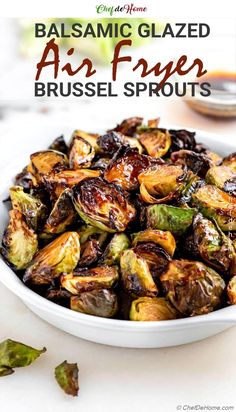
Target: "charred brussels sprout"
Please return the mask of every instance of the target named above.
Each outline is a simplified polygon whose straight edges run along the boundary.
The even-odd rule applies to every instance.
[[[140,186],[140,193],[143,200],[147,203],[155,204],[160,203],[167,202],[178,196],[182,187],[186,184],[187,175],[183,170],[181,166],[167,165],[158,165],[139,174],[138,179]]]
[[[8,339],[0,343],[0,376],[5,376],[10,374],[14,372],[13,368],[24,367],[29,366],[33,362],[43,353],[47,351],[46,350],[45,346],[42,350],[38,350],[34,348],[19,342]]]
[[[225,190],[223,191],[228,192],[231,194],[236,195],[236,171],[233,171],[230,167],[221,165],[223,166],[215,166],[209,169],[207,173],[205,178],[207,183],[210,184],[214,185],[220,189]]]
[[[19,186],[14,186],[10,188],[10,196],[13,208],[21,212],[24,216],[27,224],[35,231],[39,230],[43,223],[45,222],[47,214],[47,208],[40,200],[33,196],[29,194],[24,192],[23,188]]]
[[[96,316],[108,318],[113,317],[116,313],[118,309],[118,303],[116,294],[112,290],[106,289],[97,289],[90,291],[82,293],[78,296],[72,296],[70,300],[70,307],[72,310],[91,315]]]
[[[89,168],[95,155],[95,150],[94,148],[89,142],[82,138],[77,136],[73,138],[70,148],[69,157],[69,162],[70,168],[75,169],[85,168]]]
[[[84,132],[86,131],[79,130],[75,130],[72,136],[72,140],[77,137],[80,137],[87,141],[90,145],[94,148],[95,152],[99,151],[99,146],[98,148],[97,140],[99,136],[98,134],[90,133]]]
[[[84,221],[105,231],[109,232],[124,231],[130,221],[132,221],[135,217],[135,209],[131,203],[127,199],[122,191],[116,186],[112,184],[107,184],[102,178],[96,178],[92,179],[87,179],[73,187],[73,202],[76,210]]]
[[[125,136],[120,133],[112,131],[108,133],[99,137],[97,141],[99,147],[102,154],[106,156],[113,156],[124,143],[125,137]]]
[[[125,144],[126,144],[132,148],[136,148],[138,151],[140,155],[143,151],[143,148],[141,144],[140,144],[138,139],[134,137],[125,136],[124,139]]]
[[[118,233],[113,236],[113,237],[107,246],[101,259],[101,263],[107,265],[119,264],[120,260],[120,257],[123,251],[129,248],[130,244],[130,242],[126,234],[122,233]]]
[[[235,173],[236,171],[236,152],[233,153],[231,153],[228,157],[227,155],[224,159],[223,157],[222,165],[225,166],[230,167]]]
[[[194,151],[186,150],[179,150],[181,151],[173,152],[171,155],[171,159],[173,163],[186,166],[189,170],[203,178],[204,178],[207,172],[211,166],[211,161],[207,156],[206,154],[202,153],[195,153]]]
[[[66,394],[74,396],[78,396],[79,387],[78,378],[79,369],[76,363],[71,364],[66,361],[65,361],[59,365],[55,368],[55,377],[58,384],[61,388]]]
[[[26,268],[33,258],[38,249],[38,242],[37,237],[33,230],[29,228],[25,222],[22,214],[18,210],[13,209],[9,213],[10,220],[6,230],[5,230],[2,241],[2,248],[1,252],[4,257],[10,264],[14,266],[15,270],[21,270]]]
[[[156,284],[160,283],[159,282],[159,278],[162,273],[166,271],[168,264],[171,259],[169,254],[168,254],[166,250],[154,243],[149,242],[145,243],[140,243],[132,249],[139,256],[145,260],[148,265],[149,269]]]
[[[101,247],[106,240],[108,235],[108,233],[103,231],[103,230],[98,228],[94,226],[88,225],[82,225],[79,230],[78,232],[80,237],[80,242],[82,246],[85,242],[86,242],[92,238],[94,238],[98,241]]]
[[[64,170],[60,172],[56,172],[54,171],[48,175],[43,177],[43,182],[45,186],[51,195],[52,198],[57,198],[63,193],[66,188],[72,188],[76,184],[87,178],[96,177],[100,176],[100,171],[98,170],[82,169],[72,170]]]
[[[54,140],[48,148],[49,150],[53,150],[58,151],[67,155],[68,151],[68,147],[64,139],[63,135],[60,136]]]
[[[78,263],[78,267],[86,267],[96,263],[102,254],[102,251],[98,240],[93,238],[91,239],[86,241],[81,247],[81,257]]]
[[[132,136],[136,134],[137,128],[142,124],[143,118],[139,117],[132,117],[122,121],[121,124],[117,125],[114,129],[109,130],[108,133],[112,131],[119,132],[123,134],[128,136]]]
[[[186,232],[192,223],[193,219],[197,212],[197,209],[191,208],[183,208],[177,207],[161,204],[155,205],[147,207],[147,226],[151,228],[169,231],[176,235],[180,235]]]
[[[165,231],[152,229],[147,229],[141,232],[135,233],[132,236],[132,242],[133,246],[135,246],[139,243],[148,242],[152,242],[162,247],[168,252],[170,256],[173,256],[176,246],[176,244],[174,236],[169,231]]]
[[[191,132],[187,130],[181,129],[179,130],[169,130],[169,131],[171,138],[171,152],[178,151],[182,149],[191,150],[195,150],[196,147],[195,132]]]
[[[15,186],[19,186],[23,187],[24,190],[28,191],[32,188],[33,184],[32,180],[32,176],[28,171],[26,166],[21,172],[16,175],[14,183]]]
[[[212,269],[206,266],[202,262],[183,260],[174,260],[169,263],[167,272],[161,275],[161,281],[168,298],[178,311],[185,316],[194,316],[209,313],[221,304],[221,296],[225,286],[224,281],[219,274]]]
[[[227,293],[229,304],[233,305],[236,304],[236,276],[233,276],[230,280],[227,286]]]
[[[23,281],[34,285],[45,285],[49,284],[62,273],[70,273],[76,266],[80,257],[80,248],[79,235],[75,232],[65,232],[45,247],[38,252],[24,274]]]
[[[193,229],[194,231],[193,238],[196,249],[197,248],[198,252],[202,259],[212,266],[221,271],[226,272],[230,270],[235,270],[235,253],[234,248],[229,238],[209,220],[205,218],[199,213],[194,219],[193,224]]]
[[[119,275],[118,268],[114,266],[111,267],[107,266],[99,267],[89,269],[79,269],[73,273],[66,275],[62,275],[61,280],[61,284],[64,288],[70,292],[75,295],[95,289],[111,288],[118,281]]]
[[[201,212],[204,216],[211,219],[215,219],[220,228],[224,231],[236,230],[236,199],[223,191],[212,185],[205,185],[197,190],[192,196],[193,203]]]
[[[131,306],[130,315],[130,320],[135,321],[158,321],[175,319],[179,316],[176,310],[166,298],[162,297],[158,298],[154,297],[153,298],[149,297],[142,297],[133,301]]]
[[[154,281],[149,268],[147,261],[138,254],[133,249],[129,249],[124,251],[120,259],[121,276],[121,280],[125,291],[126,291],[134,296],[156,296],[158,293],[158,289]]]
[[[56,202],[44,226],[41,236],[43,237],[61,233],[65,231],[75,220],[77,214],[76,214],[71,198],[71,189],[66,189],[59,197]]]
[[[27,169],[31,173],[35,180],[34,183],[38,184],[42,183],[42,177],[48,174],[54,170],[60,170],[65,169],[68,163],[68,159],[63,153],[52,150],[47,150],[43,151],[37,152],[30,156],[31,162]]]
[[[139,139],[139,140],[146,150],[148,154],[152,157],[156,158],[163,157],[168,151],[171,145],[171,139],[170,135],[168,131],[164,129],[160,129],[150,128],[151,129],[147,131],[140,134]]]
[[[154,160],[145,155],[140,154],[137,149],[132,148],[124,146],[115,154],[110,163],[104,173],[104,177],[106,181],[110,183],[114,183],[120,186],[125,190],[134,190],[138,188],[138,175],[149,167],[154,164]]]

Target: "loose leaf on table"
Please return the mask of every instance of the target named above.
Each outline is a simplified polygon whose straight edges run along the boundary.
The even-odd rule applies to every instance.
[[[55,377],[57,382],[62,389],[67,394],[74,396],[78,396],[79,387],[78,380],[78,374],[79,370],[77,365],[76,363],[70,364],[69,362],[68,364],[66,360],[63,362],[55,368]]]

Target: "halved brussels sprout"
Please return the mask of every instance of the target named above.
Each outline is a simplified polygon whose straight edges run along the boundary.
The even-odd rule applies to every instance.
[[[156,296],[158,293],[158,289],[154,281],[149,268],[147,261],[138,254],[132,249],[126,249],[121,256],[120,260],[121,276],[121,280],[125,291],[135,296]]]
[[[74,208],[71,198],[71,189],[66,189],[59,197],[56,202],[43,228],[42,232],[41,237],[44,237],[48,235],[53,235],[58,234],[64,232],[67,228],[69,226],[75,221],[77,215]]]
[[[88,178],[97,177],[101,175],[99,170],[82,169],[72,170],[68,169],[58,172],[53,172],[48,175],[43,177],[43,182],[45,186],[49,192],[53,197],[59,197],[63,191],[67,188],[72,188],[76,184],[77,184],[83,180]]]
[[[119,132],[123,134],[128,136],[132,136],[136,134],[137,128],[142,124],[143,118],[139,117],[132,117],[122,121],[121,124],[118,125],[114,128],[108,131],[108,133],[112,131]]]
[[[236,304],[236,276],[233,276],[230,280],[227,286],[227,294],[229,302],[230,305]]]
[[[171,152],[173,152],[178,151],[182,149],[191,150],[195,150],[196,146],[195,136],[196,132],[192,132],[183,129],[177,130],[170,129],[169,131],[171,138],[171,149],[170,147]]]
[[[71,146],[70,144],[69,161],[70,168],[75,169],[85,168],[89,168],[95,155],[95,150],[93,146],[86,140],[81,137],[79,137],[75,136],[72,141]]]
[[[58,151],[67,155],[68,151],[68,147],[64,139],[64,136],[62,135],[55,139],[54,140],[48,148],[49,150],[53,150]]]
[[[65,169],[68,163],[68,160],[65,154],[52,150],[45,150],[38,152],[34,153],[30,155],[31,162],[29,166],[28,165],[28,170],[34,178],[34,184],[38,184],[42,183],[43,176],[47,175],[53,171]]]
[[[100,263],[101,264],[110,265],[119,264],[120,260],[120,255],[121,257],[122,252],[130,247],[130,242],[126,234],[122,233],[116,233],[111,240],[107,246],[101,258]]]
[[[224,157],[222,163],[223,166],[227,166],[231,168],[235,173],[236,171],[236,152],[235,152],[233,153],[232,153],[228,156]]]
[[[81,244],[81,257],[78,263],[78,267],[86,267],[91,266],[91,265],[96,263],[102,254],[102,251],[100,247],[99,241],[96,239],[91,239],[86,241],[82,246]]]
[[[210,150],[207,149],[206,148],[205,153],[210,160],[212,165],[215,166],[216,166],[222,163],[222,159],[223,160],[221,156],[220,156],[216,153]]]
[[[62,273],[70,273],[76,266],[80,257],[80,248],[79,235],[75,232],[65,232],[38,252],[31,263],[28,267],[23,277],[23,282],[35,285],[45,285],[49,284]]]
[[[117,312],[118,308],[118,304],[117,297],[114,291],[107,289],[97,289],[86,292],[84,292],[77,296],[72,296],[70,300],[70,307],[72,310],[91,315],[96,316],[108,318],[113,317]]]
[[[151,129],[147,131],[140,134],[139,139],[139,140],[146,150],[149,155],[155,158],[163,157],[168,151],[171,145],[171,138],[169,133],[166,129],[162,129],[152,128]]]
[[[148,242],[146,243],[140,243],[136,246],[133,249],[133,251],[147,262],[149,269],[156,284],[159,284],[159,278],[162,273],[166,271],[168,264],[171,259],[169,254],[166,251],[166,250],[154,243]]]
[[[113,156],[124,143],[124,138],[126,137],[122,134],[117,132],[112,131],[110,132],[100,136],[97,141],[100,150],[103,155]]]
[[[33,258],[38,249],[38,242],[37,237],[33,230],[28,227],[24,220],[22,213],[15,209],[14,209],[9,212],[9,216],[10,220],[6,229],[3,236],[1,253],[8,262],[13,265],[16,270],[21,270],[26,268]]]
[[[90,178],[73,187],[73,202],[76,210],[84,221],[105,231],[109,232],[124,231],[130,221],[132,221],[135,217],[135,209],[131,203],[127,199],[122,191],[116,185],[108,184],[101,178]]]
[[[84,131],[80,130],[75,130],[73,133],[72,137],[72,141],[75,137],[80,137],[84,139],[85,140],[90,143],[90,145],[94,148],[95,152],[99,151],[99,147],[97,143],[97,138],[98,140],[99,135],[94,133],[88,133]]]
[[[37,198],[29,194],[24,192],[23,188],[20,186],[14,186],[10,188],[10,196],[13,208],[19,210],[24,216],[27,224],[36,232],[42,225],[45,222],[47,214],[47,207]]]
[[[15,186],[20,186],[24,188],[24,189],[29,191],[32,188],[33,184],[32,180],[32,176],[28,171],[27,167],[28,166],[24,167],[22,171],[16,175],[14,183]]]
[[[61,285],[75,296],[83,292],[90,291],[94,289],[112,288],[117,281],[119,277],[118,267],[114,266],[111,267],[107,266],[103,266],[90,269],[84,268],[79,269],[73,273],[66,275],[61,275]]]
[[[230,167],[221,165],[223,166],[214,166],[209,169],[205,177],[206,183],[214,185],[220,189],[226,190],[225,189],[225,184],[232,179],[236,179],[236,171],[234,172]]]
[[[211,166],[212,164],[210,158],[204,153],[197,153],[193,151],[187,150],[180,150],[171,154],[171,160],[173,163],[185,166],[194,173],[203,178],[204,178],[207,172]]]
[[[233,245],[228,237],[209,220],[205,218],[199,213],[194,219],[193,224],[193,237],[194,243],[202,259],[212,266],[221,271],[226,272],[230,270],[235,270],[235,253]]]
[[[154,164],[155,160],[145,155],[140,154],[137,149],[124,146],[122,146],[112,159],[110,163],[104,173],[104,177],[107,182],[111,182],[116,184],[120,186],[125,190],[134,190],[138,188],[138,175],[149,167]],[[157,158],[155,162],[158,162]]]
[[[143,152],[143,148],[141,144],[140,144],[138,139],[136,137],[124,136],[124,141],[128,146],[129,144],[130,148],[135,148],[139,150],[137,151],[141,154]]]
[[[162,247],[168,252],[170,256],[173,256],[174,252],[175,252],[176,244],[174,236],[168,231],[157,230],[149,228],[143,231],[136,233],[132,234],[132,245],[135,246],[139,243],[148,242],[152,242]]]
[[[61,288],[62,287],[57,288],[53,287],[49,287],[49,288],[46,293],[45,297],[49,300],[58,303],[63,303],[67,302],[70,298],[71,297],[71,293],[65,289]]]
[[[204,216],[211,219],[215,219],[221,229],[224,231],[236,230],[236,199],[228,194],[219,189],[215,186],[211,185],[205,185],[198,189],[192,196],[193,202],[199,209]]]
[[[197,213],[197,209],[193,208],[183,208],[171,206],[163,204],[155,205],[147,207],[147,226],[150,228],[164,230],[169,231],[176,235],[180,235],[184,233],[189,227],[192,223],[194,217]]]
[[[158,321],[175,319],[179,316],[176,310],[166,298],[162,297],[142,297],[133,301],[131,306],[130,315],[130,320],[135,321]]]
[[[101,158],[97,160],[94,161],[91,166],[90,169],[104,171],[107,167],[110,162],[110,158],[106,157],[108,158]]]
[[[206,266],[201,262],[185,260],[174,260],[169,263],[167,273],[162,274],[160,278],[165,292],[167,293],[167,297],[179,312],[186,316],[192,316],[204,314],[211,312],[219,306],[221,302],[221,296],[226,284],[219,274],[212,269]]]
[[[181,166],[177,166],[164,164],[162,165],[158,165],[139,174],[138,179],[140,186],[140,193],[143,200],[147,203],[156,204],[165,202],[171,200],[179,194],[181,189],[186,183],[186,178],[188,177],[186,173]]]

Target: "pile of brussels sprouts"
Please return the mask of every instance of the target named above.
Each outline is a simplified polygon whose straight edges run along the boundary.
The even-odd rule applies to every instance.
[[[195,133],[185,130],[168,130],[158,127],[158,119],[151,120],[145,125],[142,118],[134,117],[125,120],[116,127],[102,135],[75,130],[68,146],[62,137],[57,138],[48,149],[30,155],[30,163],[16,176],[14,186],[10,188],[10,201],[9,222],[3,236],[1,252],[4,258],[26,285],[45,298],[78,312],[103,317],[137,321],[160,321],[204,314],[236,302],[236,152],[223,159],[201,144],[195,143]]]

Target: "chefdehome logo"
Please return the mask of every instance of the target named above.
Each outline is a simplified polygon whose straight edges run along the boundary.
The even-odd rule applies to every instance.
[[[111,16],[112,16],[117,13],[123,13],[132,15],[136,13],[140,13],[145,12],[147,11],[147,7],[140,6],[136,6],[132,3],[128,4],[124,4],[123,6],[118,5],[116,6],[104,5],[106,4],[100,4],[96,6],[96,10],[97,14],[100,14],[105,13],[110,15]]]

